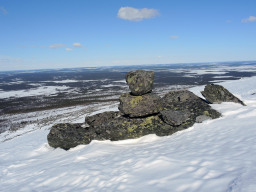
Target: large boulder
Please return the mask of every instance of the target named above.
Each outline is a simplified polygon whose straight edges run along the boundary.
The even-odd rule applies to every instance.
[[[122,113],[129,116],[130,117],[141,117],[150,115],[154,114],[159,113],[159,112],[161,108],[160,99],[161,99],[158,95],[151,93],[139,96],[134,96],[129,93],[125,93],[127,94],[122,94],[120,98],[119,97],[120,102],[119,109]]]
[[[202,94],[206,99],[208,101],[211,103],[216,103],[218,104],[224,102],[232,102],[239,103],[243,105],[245,105],[241,100],[236,97],[226,89],[223,86],[214,84],[209,84],[205,86],[204,91],[201,92]]]
[[[55,148],[59,147],[63,149],[67,150],[81,144],[87,144],[91,142],[91,135],[89,130],[88,127],[84,126],[84,124],[78,123],[74,124],[66,123],[60,123],[62,124],[57,124],[53,125],[47,137],[48,142],[50,146]]]
[[[166,110],[165,114],[162,113],[163,119],[167,122],[165,123],[170,123],[170,121],[176,121],[175,125],[177,123],[185,121],[186,124],[193,125],[196,121],[196,117],[203,115],[207,116],[213,119],[220,117],[221,115],[220,113],[213,109],[212,109],[210,105],[208,105],[206,101],[200,98],[193,93],[187,90],[180,90],[178,91],[172,91],[166,94],[161,100],[163,110]],[[172,111],[177,111],[176,116],[180,115],[181,117],[174,119],[170,119],[171,117],[175,113]],[[167,120],[168,115],[169,116],[169,120]],[[169,115],[167,114],[170,113]]]
[[[154,72],[152,71],[136,70],[138,71],[132,71],[127,73],[126,76],[126,81],[129,86],[130,89],[132,94],[136,96],[138,96],[151,92],[153,88],[154,76]]]

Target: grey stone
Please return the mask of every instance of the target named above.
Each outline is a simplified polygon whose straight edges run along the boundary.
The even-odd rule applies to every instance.
[[[128,93],[124,94],[123,93],[119,99],[120,101],[119,109],[122,113],[129,116],[130,117],[141,117],[150,115],[155,114],[160,112],[161,106],[160,99],[161,99],[158,95],[150,93],[145,95],[139,96],[134,96]]]
[[[156,134],[160,136],[167,135],[169,135],[175,132],[176,132],[176,128],[173,127],[163,122],[161,118],[157,115],[152,115],[154,116],[150,116],[142,118],[130,118],[122,116],[113,119],[101,125],[92,128],[92,130],[94,130],[98,133],[94,135],[94,138],[100,140],[104,140],[106,139],[114,141],[126,139],[131,139],[138,138],[145,135],[150,134]]]
[[[116,117],[121,115],[120,112],[116,112],[110,111],[112,112],[107,112],[96,114],[92,116],[89,116],[85,117],[85,121],[89,126],[93,126],[102,125],[100,124],[105,123],[110,120]]]
[[[188,121],[186,121],[186,123],[192,125],[195,123],[196,119],[197,116],[204,115],[211,117],[213,119],[220,117],[221,115],[220,113],[213,109],[211,107],[206,101],[200,98],[193,93],[187,90],[181,90],[177,91],[172,91],[166,94],[161,100],[161,102],[163,110],[182,111],[189,111],[190,113]]]
[[[191,115],[189,111],[179,111],[167,110],[163,110],[165,111],[161,111],[160,113],[165,123],[166,123],[173,126],[177,126],[182,124],[183,123],[184,123],[189,120],[190,115]]]
[[[209,84],[205,86],[204,91],[201,92],[202,94],[206,99],[208,101],[211,103],[216,103],[218,104],[224,102],[232,102],[239,103],[245,106],[245,105],[241,100],[236,97],[226,89],[223,86],[219,85],[211,84]]]
[[[89,129],[88,128],[84,128],[84,124],[79,123],[75,124],[66,123],[62,123],[60,124],[55,124],[51,129],[47,137],[48,142],[50,146],[55,148],[59,147],[63,149],[67,150],[81,144],[87,144],[91,142],[91,138]]]
[[[138,71],[132,71],[127,73],[126,77],[126,81],[129,86],[130,89],[132,94],[136,96],[142,95],[147,93],[151,92],[153,88],[154,76],[154,72],[152,71],[136,70]]]

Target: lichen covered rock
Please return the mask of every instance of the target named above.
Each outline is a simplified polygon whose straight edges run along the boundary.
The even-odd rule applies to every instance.
[[[63,149],[67,150],[81,144],[88,144],[91,142],[91,138],[89,129],[82,124],[80,123],[73,124],[67,123],[60,123],[62,124],[57,124],[53,125],[47,137],[48,142],[50,146],[55,148],[59,147]]]
[[[243,105],[245,105],[241,100],[236,97],[226,89],[223,86],[214,84],[209,84],[205,86],[204,91],[201,92],[202,94],[206,99],[208,101],[211,103],[215,103],[219,104],[223,102],[232,102],[239,103]]]
[[[152,71],[136,70],[138,71],[132,71],[127,73],[126,77],[126,81],[133,95],[138,96],[151,92],[153,88],[154,76],[154,72]]]
[[[131,139],[138,138],[145,135],[149,134],[166,135],[172,134],[174,132],[175,128],[164,123],[160,117],[156,115],[152,116],[151,116],[143,118],[129,118],[122,116],[113,119],[101,125],[96,126],[91,129],[95,130],[98,134],[93,136],[99,140],[103,140],[108,139],[114,141],[126,139]]]
[[[159,112],[161,108],[160,99],[161,99],[158,95],[150,93],[150,94],[143,95],[139,96],[134,96],[128,93],[124,94],[123,93],[119,99],[120,101],[119,109],[122,113],[129,116],[130,117],[141,117],[150,115],[154,114],[159,113]]]

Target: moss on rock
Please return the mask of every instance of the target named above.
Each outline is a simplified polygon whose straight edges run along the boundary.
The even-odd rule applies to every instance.
[[[142,117],[150,115],[157,113],[161,110],[161,106],[160,99],[161,99],[158,95],[152,94],[152,93],[140,96],[134,96],[128,93],[121,95],[120,99],[119,97],[120,102],[119,109],[122,113],[129,116],[130,117]]]

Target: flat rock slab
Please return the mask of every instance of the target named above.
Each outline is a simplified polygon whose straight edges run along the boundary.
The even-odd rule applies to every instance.
[[[232,102],[239,103],[245,106],[245,105],[241,100],[236,97],[226,89],[223,86],[214,84],[209,84],[205,86],[204,91],[201,92],[202,94],[206,99],[206,100],[210,102],[210,103],[219,104],[223,102]]]
[[[127,73],[126,76],[126,81],[133,95],[138,96],[151,92],[153,88],[154,76],[154,72],[152,71],[136,70],[138,71],[132,71]]]
[[[150,115],[155,114],[159,112],[161,108],[160,99],[161,99],[158,95],[154,94],[151,93],[140,96],[134,96],[129,93],[125,93],[127,94],[122,94],[120,98],[119,97],[120,103],[119,108],[120,112],[131,117],[141,117]]]

